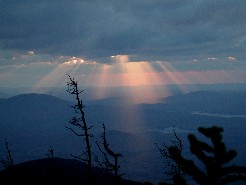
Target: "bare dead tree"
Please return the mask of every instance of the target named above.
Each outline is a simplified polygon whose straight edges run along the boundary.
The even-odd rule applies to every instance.
[[[92,153],[91,148],[90,139],[92,136],[92,134],[89,134],[89,130],[93,127],[88,125],[85,118],[84,106],[82,100],[80,99],[80,95],[83,91],[84,90],[80,91],[78,87],[78,83],[75,79],[68,75],[69,79],[69,82],[67,82],[67,88],[68,86],[67,92],[75,96],[76,102],[74,106],[71,106],[74,110],[77,116],[73,117],[69,122],[72,127],[65,127],[67,128],[73,132],[76,136],[81,137],[82,137],[85,142],[86,146],[86,150],[84,151],[82,155],[77,156],[70,154],[75,158],[86,162],[90,170],[92,170]]]
[[[178,184],[181,185],[186,184],[186,183],[181,170],[181,162],[178,160],[174,160],[173,152],[171,151],[175,150],[178,154],[176,155],[181,155],[183,150],[183,144],[182,142],[177,135],[177,134],[174,129],[173,131],[175,139],[174,140],[172,139],[170,140],[171,144],[171,146],[168,146],[164,143],[162,143],[162,148],[161,148],[155,143],[156,146],[163,157],[165,157],[167,164],[170,169],[170,171],[166,174],[169,176],[171,176],[171,179],[167,179],[173,181],[174,185]],[[163,184],[165,184],[164,182]]]
[[[120,166],[118,165],[118,161],[121,156],[122,158],[122,154],[114,152],[112,149],[110,149],[109,145],[106,138],[106,130],[104,122],[102,125],[103,129],[102,141],[101,144],[102,144],[104,149],[101,148],[98,142],[96,142],[97,145],[104,158],[102,162],[101,163],[99,159],[96,155],[95,157],[95,161],[99,164],[99,166],[108,172],[113,172],[116,179],[120,179],[121,176],[125,174],[119,174],[119,170]],[[110,157],[113,158],[113,162],[110,160]]]
[[[9,148],[8,143],[6,138],[5,140],[6,155],[6,158],[5,159],[1,159],[0,161],[2,165],[5,169],[9,169],[9,168],[13,167],[14,164],[10,149]]]

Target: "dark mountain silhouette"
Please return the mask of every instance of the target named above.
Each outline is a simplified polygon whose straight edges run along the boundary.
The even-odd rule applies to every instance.
[[[48,184],[59,185],[72,185],[87,184],[86,181],[87,169],[86,164],[77,160],[71,159],[56,158],[52,159],[48,158],[43,158],[45,159],[33,160],[18,164],[9,169],[4,170],[0,171],[0,184],[20,184],[31,185],[35,184],[42,185]],[[95,185],[113,184],[113,175],[106,175],[102,169],[97,168],[93,168],[93,173],[94,175],[92,184]],[[123,185],[140,185],[143,183],[126,180],[122,180]]]
[[[13,153],[18,153],[14,158],[18,161],[24,161],[35,158],[41,158],[40,153],[45,153],[48,149],[43,150],[45,145],[47,149],[50,145],[60,149],[59,152],[64,153],[68,149],[67,146],[72,142],[66,129],[65,126],[69,119],[71,118],[72,112],[69,107],[70,102],[64,101],[52,96],[40,94],[25,94],[13,97],[0,102],[0,129],[1,127],[0,141],[4,142],[4,138],[7,138],[9,142],[13,144]]]
[[[42,116],[42,114],[55,115],[55,114],[67,111],[63,108],[67,107],[71,103],[62,100],[53,96],[42,94],[37,94],[31,93],[33,94],[24,94],[15,96],[8,99],[4,101],[0,104],[0,110],[4,110],[16,115],[27,115],[35,117]],[[30,115],[30,113],[35,113],[34,115]],[[61,116],[65,114],[63,114],[58,115]]]

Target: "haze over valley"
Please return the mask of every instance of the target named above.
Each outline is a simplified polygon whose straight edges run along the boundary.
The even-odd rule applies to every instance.
[[[95,141],[100,139],[102,131],[101,123],[105,124],[110,145],[117,151],[121,152],[123,156],[120,161],[122,172],[126,173],[125,178],[132,180],[158,182],[166,178],[165,171],[167,170],[164,161],[154,143],[169,143],[169,140],[174,137],[173,132],[174,129],[184,143],[186,155],[191,156],[189,149],[189,144],[186,136],[191,133],[198,134],[197,128],[201,126],[208,127],[215,125],[220,126],[224,128],[224,140],[228,148],[232,148],[237,150],[238,154],[237,158],[234,162],[245,165],[246,161],[244,156],[246,149],[244,133],[246,129],[246,91],[198,91],[186,94],[179,94],[165,98],[160,103],[152,104],[121,104],[121,97],[102,100],[86,101],[85,108],[86,118],[89,125],[93,125],[93,132],[94,136],[92,145],[94,150],[98,150],[95,145]],[[4,138],[7,138],[14,158],[15,163],[18,163],[30,160],[44,158],[50,146],[54,149],[54,154],[56,157],[71,158],[70,154],[78,154],[82,151],[83,145],[80,138],[76,137],[66,127],[74,114],[73,109],[69,106],[73,105],[72,101],[66,101],[50,95],[31,93],[33,94],[23,94],[5,99],[1,99],[0,104],[1,119],[0,123],[1,131],[0,141],[2,141],[1,147],[3,150],[4,142]],[[84,91],[81,95],[86,94]]]

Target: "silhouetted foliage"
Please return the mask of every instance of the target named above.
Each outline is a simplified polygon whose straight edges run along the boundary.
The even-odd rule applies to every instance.
[[[95,156],[95,160],[99,165],[102,168],[108,173],[113,172],[115,179],[117,182],[118,184],[120,180],[122,175],[125,175],[123,174],[119,174],[119,170],[120,166],[118,164],[118,160],[121,156],[122,158],[122,154],[114,152],[112,149],[110,149],[109,145],[106,138],[106,130],[104,122],[102,125],[103,129],[102,140],[101,144],[103,145],[103,149],[102,149],[97,141],[96,142],[97,145],[99,149],[103,156],[103,160],[101,163],[97,156]],[[109,157],[113,158],[114,159],[109,159],[111,158]],[[112,162],[111,160],[112,160],[114,161]]]
[[[1,159],[0,161],[2,165],[5,169],[9,169],[9,168],[13,167],[14,164],[10,149],[9,148],[8,143],[6,138],[5,141],[5,145],[6,153],[6,157],[5,159]]]
[[[65,127],[67,128],[73,132],[76,136],[82,137],[86,144],[86,149],[83,153],[82,155],[77,156],[70,154],[75,158],[86,162],[89,168],[89,173],[92,173],[92,154],[90,141],[90,137],[92,137],[92,134],[89,133],[89,130],[93,127],[91,126],[89,127],[86,121],[85,117],[84,106],[82,101],[80,98],[80,94],[84,91],[80,91],[78,88],[78,84],[77,81],[76,81],[68,75],[69,79],[69,82],[67,82],[67,86],[68,86],[67,92],[73,95],[75,95],[76,102],[74,106],[70,106],[74,109],[75,112],[78,116],[73,117],[69,122],[70,124],[73,128],[69,127]]]
[[[174,160],[174,156],[173,155],[172,150],[175,150],[180,156],[182,155],[183,147],[182,141],[181,141],[177,135],[177,134],[174,129],[173,131],[175,138],[175,140],[171,140],[169,141],[173,144],[171,146],[167,146],[164,142],[162,145],[163,148],[160,148],[155,142],[155,144],[163,157],[165,157],[167,164],[170,169],[170,171],[166,174],[171,177],[172,178],[167,180],[174,182],[170,184],[179,185],[186,185],[186,182],[183,176],[183,174],[181,170],[181,162],[178,160]],[[167,185],[170,183],[163,182],[159,184],[162,185]]]
[[[52,147],[50,146],[49,150],[48,148],[48,153],[45,155],[52,160],[54,160],[54,151]]]
[[[225,145],[222,141],[222,135],[223,129],[219,127],[213,126],[215,127],[206,128],[200,127],[198,130],[200,133],[207,137],[211,140],[212,146],[204,142],[197,139],[195,135],[191,134],[188,137],[190,144],[190,149],[193,154],[203,163],[205,167],[204,171],[195,165],[194,161],[185,159],[181,154],[178,148],[174,147],[168,148],[170,154],[173,160],[177,162],[181,165],[181,170],[188,175],[190,175],[198,184],[203,185],[226,185],[226,184],[242,180],[242,181],[246,181],[246,167],[242,166],[232,165],[231,166],[227,165],[232,159],[236,157],[237,153],[235,150],[231,150],[227,151]]]

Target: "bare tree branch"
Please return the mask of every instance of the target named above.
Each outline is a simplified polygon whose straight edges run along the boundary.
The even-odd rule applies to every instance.
[[[81,160],[86,161],[91,170],[92,166],[92,154],[90,141],[90,137],[92,137],[92,134],[89,133],[89,131],[92,127],[93,126],[89,126],[89,128],[85,118],[84,106],[82,101],[79,95],[85,90],[79,90],[78,87],[78,82],[73,78],[69,75],[67,73],[69,80],[67,83],[67,92],[73,95],[75,95],[76,102],[74,106],[70,106],[74,109],[75,113],[79,115],[79,117],[73,117],[70,121],[69,123],[77,129],[83,132],[83,134],[79,133],[75,129],[70,127],[65,127],[68,129],[72,131],[76,136],[83,137],[83,141],[84,139],[86,144],[86,149],[85,153],[86,159],[82,159],[81,157],[71,155],[77,159]]]
[[[118,165],[118,161],[119,157],[122,157],[122,154],[118,153],[116,153],[111,149],[110,148],[106,138],[106,129],[104,123],[102,124],[103,130],[102,140],[101,144],[102,144],[105,151],[104,153],[103,149],[100,146],[98,142],[96,142],[97,145],[104,158],[102,164],[99,160],[97,156],[96,159],[96,161],[99,165],[100,166],[108,172],[112,171],[114,172],[114,176],[118,178],[125,174],[119,174],[119,170],[120,166]],[[110,161],[109,157],[113,158],[113,162]]]

